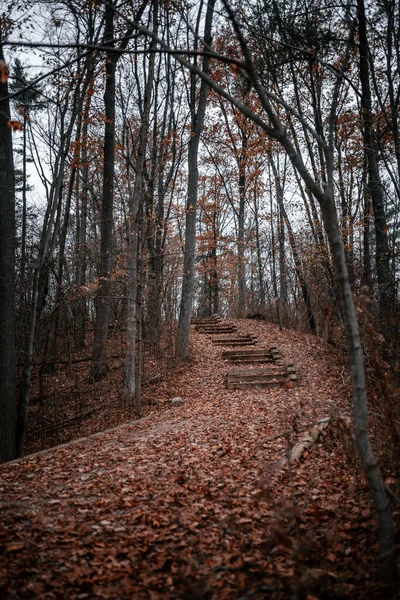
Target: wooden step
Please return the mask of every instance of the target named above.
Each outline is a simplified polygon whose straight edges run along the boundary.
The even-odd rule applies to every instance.
[[[249,381],[260,381],[264,379],[268,380],[277,378],[282,377],[286,377],[287,374],[285,369],[278,369],[273,367],[269,369],[265,367],[263,368],[245,369],[228,371],[227,376],[228,380]]]
[[[290,363],[280,368],[276,365],[269,368],[265,367],[261,368],[228,371],[226,375],[226,385],[227,389],[252,389],[273,388],[285,386],[290,382],[290,388],[298,385],[296,370],[293,364]]]
[[[263,348],[254,348],[254,349],[223,351],[223,358],[233,363],[243,363],[254,364],[262,362],[273,362],[278,365],[283,364],[280,354],[276,347],[274,346],[269,349]]]
[[[268,355],[272,356],[269,349],[260,347],[258,348],[252,348],[240,350],[229,350],[223,351],[222,356],[227,359],[231,358],[252,357],[256,357],[261,356]]]
[[[234,333],[237,331],[237,327],[233,325],[218,325],[220,324],[212,325],[206,325],[200,324],[195,327],[196,331],[207,334],[211,334]]]
[[[274,381],[262,382],[240,382],[230,383],[225,386],[229,390],[233,390],[256,389],[266,389],[281,388],[284,384],[279,380]]]
[[[220,323],[222,320],[220,316],[216,315],[212,315],[212,316],[193,318],[191,319],[191,323],[196,325],[203,324],[213,324]]]
[[[252,338],[248,336],[223,336],[225,337],[213,338],[212,342],[217,345],[240,346],[255,345],[256,341]]]
[[[274,362],[272,356],[268,354],[263,355],[244,357],[232,357],[228,359],[229,363],[234,364],[241,364],[245,365],[246,364],[251,365],[253,364],[272,363]]]
[[[293,363],[287,363],[286,368],[287,374],[287,378],[293,387],[297,387],[299,385],[297,373],[296,369]]]

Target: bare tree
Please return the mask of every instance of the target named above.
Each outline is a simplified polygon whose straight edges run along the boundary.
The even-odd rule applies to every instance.
[[[194,288],[195,269],[196,221],[198,186],[198,155],[200,139],[203,128],[207,101],[208,87],[206,80],[202,77],[198,96],[197,92],[197,79],[195,71],[190,72],[190,91],[189,104],[191,116],[191,130],[188,151],[188,181],[187,196],[184,259],[182,286],[178,331],[176,342],[176,354],[178,359],[184,361],[188,360],[189,354],[190,325],[192,313]],[[211,43],[212,21],[214,12],[215,0],[208,0],[204,28],[204,43],[207,48]],[[201,72],[208,77],[209,71],[209,57],[204,54]],[[198,22],[195,41],[197,47],[198,39],[198,30],[201,18],[203,2],[201,2],[198,14]],[[197,67],[197,60],[193,63]]]
[[[6,67],[3,51],[2,38],[5,33],[3,29],[3,25],[0,21],[0,199],[0,310],[0,462],[5,462],[16,458],[16,420],[17,416],[16,393],[15,334],[15,240],[16,236],[15,219],[15,194],[12,137],[12,131],[9,125],[10,115]]]

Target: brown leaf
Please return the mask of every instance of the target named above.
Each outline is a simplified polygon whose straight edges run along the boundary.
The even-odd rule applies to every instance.
[[[8,122],[8,126],[14,131],[21,130],[23,129],[23,127],[20,121],[10,119]]]
[[[7,82],[9,75],[9,71],[8,67],[4,61],[5,60],[0,59],[0,83],[4,83],[3,84]]]

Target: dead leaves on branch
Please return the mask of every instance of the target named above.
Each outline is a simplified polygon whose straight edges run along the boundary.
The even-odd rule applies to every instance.
[[[9,75],[9,70],[7,64],[3,61],[5,60],[0,59],[0,83],[4,84],[7,82]]]

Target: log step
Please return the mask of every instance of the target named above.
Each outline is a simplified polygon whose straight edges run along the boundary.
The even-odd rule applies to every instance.
[[[227,337],[213,338],[212,342],[217,345],[240,346],[255,345],[256,341],[253,338],[245,336],[225,336]]]
[[[206,325],[200,324],[195,327],[196,331],[206,334],[213,334],[234,333],[237,331],[237,327],[233,325],[218,325],[220,324],[212,325]]]
[[[266,367],[261,369],[254,369],[238,370],[228,371],[227,376],[228,381],[257,381],[266,379],[267,380],[274,379],[287,376],[286,370],[284,369],[277,370],[276,368],[268,371]]]
[[[281,388],[285,383],[279,380],[275,381],[261,382],[241,382],[227,383],[225,387],[229,390],[258,389],[266,389]]]
[[[240,363],[255,364],[262,362],[272,362],[278,365],[283,364],[280,354],[276,347],[274,346],[269,349],[260,348],[258,349],[239,350],[223,351],[223,358],[234,364]]]
[[[269,349],[263,348],[248,348],[250,349],[238,350],[227,350],[222,353],[223,358],[228,359],[232,358],[253,357],[261,357],[265,355],[271,356]]]
[[[252,364],[273,363],[274,361],[271,355],[267,354],[264,355],[244,357],[232,357],[228,359],[229,363],[234,364],[246,364],[250,365]]]
[[[293,364],[290,363],[280,369],[274,368],[269,368],[238,370],[228,371],[226,375],[226,385],[227,389],[251,389],[272,388],[281,387],[290,383],[290,387],[294,387],[298,385],[296,370]]]
[[[196,325],[203,324],[214,324],[219,323],[223,320],[218,316],[220,315],[212,315],[212,316],[193,318],[191,319],[191,323]]]

